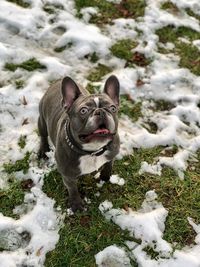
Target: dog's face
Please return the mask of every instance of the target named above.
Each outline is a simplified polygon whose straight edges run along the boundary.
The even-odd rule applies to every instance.
[[[83,95],[77,85],[71,80],[66,82],[63,80],[62,88],[63,98],[63,102],[68,113],[70,120],[70,129],[74,139],[86,150],[95,150],[99,149],[105,145],[112,140],[117,131],[118,123],[118,118],[117,116],[119,104],[119,82],[115,76],[112,76],[107,79],[105,85],[103,94]]]

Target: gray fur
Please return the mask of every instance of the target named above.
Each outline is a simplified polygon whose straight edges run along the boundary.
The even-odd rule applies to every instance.
[[[62,176],[64,184],[68,188],[69,196],[69,204],[73,211],[79,210],[83,210],[83,202],[80,197],[77,187],[77,178],[82,175],[80,165],[81,167],[81,159],[83,159],[83,155],[81,155],[76,151],[71,148],[66,139],[66,131],[65,127],[66,123],[70,122],[71,128],[71,133],[76,143],[83,149],[83,142],[79,139],[80,133],[83,134],[93,131],[103,116],[102,120],[106,120],[109,125],[106,126],[112,130],[114,135],[111,144],[110,142],[107,149],[102,156],[106,158],[106,162],[103,166],[100,177],[103,179],[108,180],[111,174],[113,160],[119,151],[119,137],[117,131],[118,124],[117,113],[112,115],[112,119],[110,113],[101,108],[96,112],[102,116],[97,116],[94,112],[89,115],[80,115],[80,107],[82,106],[95,104],[94,98],[98,97],[101,105],[111,105],[116,104],[108,95],[109,88],[104,89],[105,93],[90,95],[87,90],[77,86],[75,83],[69,82],[64,83],[64,78],[63,81],[59,80],[49,88],[41,100],[39,106],[39,112],[38,127],[41,139],[39,154],[39,158],[45,158],[46,154],[45,154],[49,149],[47,138],[49,136],[55,148],[55,156],[58,170]],[[111,83],[112,86],[115,86],[111,79],[113,79],[115,83],[119,81],[115,76],[111,76],[107,81],[107,84]],[[96,110],[99,108],[92,106],[92,110]],[[92,156],[99,160],[101,156]],[[115,91],[120,90],[117,87]],[[73,98],[71,95],[74,93]]]

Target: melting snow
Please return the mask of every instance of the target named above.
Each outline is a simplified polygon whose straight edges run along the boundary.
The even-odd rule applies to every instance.
[[[164,10],[159,9],[164,0],[146,0],[145,17],[137,20],[131,19],[115,19],[113,24],[105,27],[104,34],[97,26],[87,23],[92,15],[100,11],[96,8],[82,8],[83,20],[77,19],[73,0],[50,0],[46,1],[38,0],[29,0],[30,8],[25,9],[5,0],[0,0],[0,68],[1,72],[0,83],[0,148],[0,163],[22,159],[27,151],[32,152],[31,167],[26,175],[20,172],[16,173],[17,179],[33,179],[35,185],[29,194],[26,194],[23,206],[15,208],[14,212],[20,214],[20,220],[15,220],[0,214],[0,234],[3,240],[7,239],[6,247],[10,248],[10,244],[15,241],[11,252],[4,251],[0,253],[1,267],[13,267],[25,265],[34,266],[43,266],[46,253],[54,248],[59,238],[58,231],[63,217],[60,212],[54,209],[54,200],[49,199],[42,191],[43,177],[50,169],[48,167],[41,169],[37,167],[35,157],[38,147],[39,140],[36,132],[38,111],[38,102],[51,82],[66,75],[71,76],[82,85],[86,87],[88,71],[94,68],[94,64],[87,60],[87,55],[96,52],[100,59],[100,63],[105,64],[113,68],[120,81],[122,93],[127,93],[134,99],[142,99],[142,109],[143,117],[133,124],[127,116],[120,118],[119,129],[121,140],[121,148],[119,158],[132,153],[135,147],[171,146],[176,145],[179,149],[173,157],[160,156],[152,166],[145,162],[141,163],[140,172],[148,172],[161,174],[164,165],[171,167],[177,172],[180,178],[184,180],[184,173],[191,157],[195,158],[195,153],[200,147],[200,110],[198,106],[200,99],[200,78],[194,75],[189,70],[178,67],[179,57],[171,53],[166,55],[158,53],[159,42],[155,30],[168,25],[185,26],[200,32],[199,21],[186,13],[184,8],[188,7],[192,9],[194,13],[200,15],[200,5],[199,0],[172,0],[182,10],[178,17]],[[156,199],[155,192],[149,192],[146,197],[140,211],[114,209],[111,203],[105,201],[100,207],[102,213],[107,219],[112,221],[142,240],[141,244],[129,241],[125,242],[129,252],[122,248],[112,245],[96,255],[96,263],[102,267],[104,263],[111,264],[113,259],[115,266],[130,266],[129,255],[135,259],[141,267],[164,267],[168,266],[177,267],[199,267],[200,259],[199,227],[189,218],[189,222],[196,231],[196,245],[182,250],[176,250],[171,257],[172,247],[163,238],[164,225],[167,214],[167,210]],[[140,51],[153,60],[147,69],[142,67],[124,68],[125,61],[111,56],[109,49],[120,38],[133,38],[138,42],[138,46],[132,51]],[[33,57],[46,66],[47,70],[29,72],[20,68],[13,72],[7,71],[4,67],[5,63],[20,63]],[[154,111],[151,99],[157,100],[164,99],[174,104],[170,111]],[[52,14],[46,13],[43,9],[45,3],[59,5],[63,7]],[[143,249],[148,245],[154,248],[159,254],[158,259],[152,260]],[[26,147],[22,150],[18,146],[18,140],[21,135],[27,135]],[[158,129],[155,134],[151,133],[144,126],[149,122],[155,123]],[[3,172],[0,178],[0,188],[7,186],[7,177]],[[15,80],[24,80],[22,89],[16,90]],[[110,181],[123,184],[119,177],[113,176]],[[62,53],[56,53],[53,49],[67,47]],[[143,80],[144,84],[137,89],[137,79]],[[54,164],[53,155],[51,152],[49,166]],[[173,49],[173,44],[167,43],[167,49]],[[106,77],[96,85],[103,86]],[[198,47],[200,40],[196,40],[192,43]],[[25,240],[23,233],[27,232],[30,236]],[[117,4],[119,0],[108,0]],[[138,29],[142,33],[138,37]]]
[[[194,223],[191,218],[188,218],[189,222],[197,233],[196,241],[196,245],[192,247],[186,247],[181,250],[173,250],[170,243],[166,242],[163,238],[163,234],[165,227],[165,222],[168,212],[162,205],[162,204],[156,201],[157,195],[153,190],[146,193],[146,197],[142,205],[141,209],[136,212],[130,209],[126,210],[120,209],[113,209],[113,206],[111,202],[105,201],[98,207],[107,220],[110,220],[121,227],[124,230],[128,230],[131,236],[133,236],[141,240],[141,244],[131,241],[127,241],[123,244],[128,247],[125,251],[123,248],[120,252],[118,257],[123,260],[125,253],[129,253],[130,257],[136,260],[140,267],[166,267],[170,266],[177,267],[198,267],[200,262],[199,255],[200,249],[199,242],[200,226]],[[112,248],[113,254],[109,256],[110,261],[108,265],[102,265],[102,262],[106,261],[108,257],[108,253],[111,251],[108,246],[108,251],[105,249],[96,255],[96,263],[100,266],[115,266],[115,256],[119,248]],[[158,254],[156,260],[151,258],[144,250],[148,247],[153,248]]]
[[[117,185],[123,186],[125,184],[125,180],[122,178],[121,178],[117,175],[112,175],[110,178],[110,182],[113,184],[119,184]]]

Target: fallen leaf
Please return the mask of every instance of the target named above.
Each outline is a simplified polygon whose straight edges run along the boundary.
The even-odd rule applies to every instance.
[[[21,185],[22,189],[26,190],[32,188],[34,185],[34,183],[32,179],[28,179],[23,181],[22,180]]]
[[[41,254],[41,252],[43,248],[43,246],[41,247],[37,250],[36,255],[37,256],[39,257]]]
[[[25,125],[29,124],[28,118],[25,118],[22,123],[22,126]]]
[[[80,222],[81,226],[85,227],[89,227],[90,225],[91,217],[89,216],[83,216],[80,218]]]
[[[103,233],[100,233],[97,238],[97,241],[102,237]]]
[[[126,18],[131,16],[133,15],[131,11],[130,13],[130,9],[129,11],[125,6],[125,5],[127,2],[126,0],[122,0],[120,3],[115,5],[118,10],[121,14],[122,16]]]
[[[138,79],[136,83],[136,86],[139,87],[145,84],[141,79]]]
[[[25,105],[29,104],[28,103],[24,95],[22,99],[22,104]]]
[[[147,65],[147,61],[145,55],[141,53],[136,51],[133,55],[132,61],[139,66],[145,66]]]
[[[197,61],[192,61],[192,65],[200,65],[200,60],[195,60]]]
[[[124,205],[123,209],[128,212],[129,212],[129,208],[128,204],[124,204]]]
[[[130,94],[127,94],[127,99],[132,102],[134,102],[134,101]]]

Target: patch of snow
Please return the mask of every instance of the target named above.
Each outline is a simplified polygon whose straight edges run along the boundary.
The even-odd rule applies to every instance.
[[[102,213],[103,213],[108,210],[112,208],[113,207],[112,203],[106,200],[100,204],[99,208]]]
[[[117,185],[123,186],[125,184],[125,180],[122,178],[121,178],[117,175],[112,175],[110,178],[110,182],[113,184],[119,184]]]
[[[104,185],[105,181],[100,180],[98,184],[97,182],[97,187],[100,188]]]
[[[112,203],[105,203],[108,204],[104,210],[101,205],[105,206],[104,202],[99,206],[100,210],[107,220],[110,220],[121,227],[124,230],[128,230],[131,236],[133,236],[138,239],[141,239],[144,244],[154,247],[155,251],[161,252],[165,256],[170,254],[172,250],[171,246],[164,240],[162,238],[165,227],[164,223],[168,213],[166,209],[162,205],[155,200],[157,196],[154,191],[149,191],[151,192],[147,192],[146,198],[143,203],[141,209],[137,211],[133,211],[130,207],[128,210],[120,209],[116,209],[112,208]]]
[[[127,255],[124,249],[120,248],[115,245],[114,245],[107,247],[102,251],[95,255],[96,263],[98,266],[99,267],[114,267],[112,266],[119,267],[131,267],[130,260]]]
[[[105,64],[114,69],[113,74],[118,76],[121,86],[121,92],[129,95],[133,100],[141,101],[143,118],[134,123],[125,115],[119,121],[119,132],[121,140],[121,146],[118,158],[132,154],[134,148],[149,148],[157,146],[178,146],[178,151],[172,157],[158,156],[153,164],[142,163],[141,170],[153,173],[160,174],[164,165],[173,168],[182,180],[189,161],[195,154],[200,147],[200,110],[198,106],[200,99],[200,78],[192,74],[189,70],[179,67],[180,58],[173,54],[173,44],[169,43],[165,44],[164,48],[169,49],[170,53],[164,55],[158,52],[159,41],[155,31],[168,25],[172,25],[176,27],[184,26],[200,32],[199,21],[186,13],[183,9],[188,7],[196,14],[200,14],[200,0],[172,0],[180,9],[180,14],[176,15],[160,8],[163,1],[146,0],[145,17],[136,19],[122,18],[114,20],[112,25],[106,25],[103,30],[94,25],[88,23],[90,17],[99,11],[95,8],[86,8],[81,10],[83,17],[80,21],[76,16],[77,12],[73,0],[48,0],[48,4],[59,5],[54,14],[49,14],[43,10],[46,1],[38,0],[29,0],[30,8],[23,8],[5,0],[0,0],[0,69],[1,73],[0,80],[0,163],[13,162],[23,158],[26,152],[31,152],[30,167],[27,174],[20,172],[15,173],[16,179],[23,180],[32,179],[35,185],[30,192],[25,195],[24,203],[14,209],[14,213],[20,215],[18,221],[0,214],[0,234],[10,240],[15,239],[15,244],[20,244],[21,232],[26,231],[31,234],[31,239],[11,251],[4,251],[0,253],[1,267],[13,267],[25,265],[42,267],[44,262],[46,253],[54,248],[59,238],[58,233],[63,216],[58,210],[54,209],[54,201],[47,197],[42,191],[44,174],[49,172],[55,164],[53,152],[48,153],[49,160],[47,166],[37,167],[36,155],[39,145],[39,139],[37,133],[38,103],[50,83],[66,75],[73,77],[79,84],[86,86],[88,82],[87,77],[90,70],[97,66],[87,59],[88,55],[96,52],[100,59],[98,63]],[[114,209],[111,202],[106,201],[100,205],[100,209],[103,214],[124,229],[142,239],[142,244],[129,243],[131,255],[141,267],[189,267],[200,267],[199,226],[188,220],[197,233],[196,244],[189,248],[185,247],[182,251],[176,250],[170,257],[171,245],[162,239],[167,211],[154,197],[154,192],[150,200],[148,193],[139,211]],[[134,50],[144,54],[152,62],[146,67],[125,67],[125,61],[112,56],[110,48],[118,39],[134,39],[138,44]],[[42,70],[36,70],[32,72],[19,68],[14,72],[9,71],[4,68],[5,63],[13,63],[18,64],[34,57],[47,68]],[[156,101],[164,100],[174,105],[167,110],[156,110],[152,103],[152,99]],[[158,259],[152,259],[144,250],[147,244],[159,253]],[[8,186],[7,181],[8,177],[0,166],[0,188]],[[17,144],[21,135],[27,135],[26,146],[21,150]],[[151,133],[148,123],[153,122],[157,127],[156,133]],[[96,83],[101,89],[109,73]],[[16,89],[15,80],[23,81],[22,88]],[[199,48],[199,40],[194,40],[192,44]],[[61,53],[56,52],[54,48],[65,48]],[[142,80],[145,84],[138,86],[138,79]],[[127,255],[123,249],[119,248],[121,255]],[[113,4],[121,1],[112,0]],[[163,254],[169,258],[162,258]]]
[[[195,46],[200,50],[200,40],[196,40],[191,43]]]
[[[161,171],[162,169],[160,165],[159,163],[159,165],[157,164],[155,165],[149,164],[146,162],[141,162],[141,167],[139,171],[139,174],[142,174],[146,172],[146,173],[161,175]]]
[[[87,23],[88,23],[92,16],[98,14],[98,8],[90,7],[85,7],[87,8],[82,8],[80,12],[82,14],[83,18],[83,20]]]
[[[126,241],[125,244],[129,249],[129,257],[133,259],[142,267],[166,267],[170,266],[177,267],[186,267],[188,266],[195,267],[199,266],[200,260],[199,262],[200,240],[199,236],[200,230],[199,225],[196,225],[191,218],[187,219],[197,234],[195,241],[197,245],[189,247],[185,247],[181,250],[176,250],[173,252],[171,244],[167,242],[163,239],[164,225],[168,211],[156,200],[157,196],[154,190],[147,192],[141,209],[137,211],[133,211],[132,209],[125,210],[117,209],[113,209],[112,204],[107,205],[107,209],[103,209],[100,204],[100,210],[107,220],[110,220],[120,226],[124,230],[128,230],[131,236],[133,236],[141,240],[141,244],[130,241]],[[151,247],[156,252],[158,252],[156,259],[152,259],[145,250],[146,247]],[[100,255],[104,259],[105,248]],[[121,259],[120,255],[118,259]]]
[[[13,251],[11,254],[10,251],[0,253],[0,259],[2,267],[22,265],[24,264],[38,266],[42,266],[44,262],[46,253],[54,249],[57,242],[59,238],[58,232],[64,216],[54,210],[54,205],[55,201],[50,199],[38,188],[34,187],[31,191],[32,191],[32,196],[35,200],[35,204],[33,208],[26,214],[21,216],[19,220],[15,220],[0,214],[0,232],[1,246]],[[27,232],[31,237],[29,243],[25,239],[21,244],[19,233],[19,228],[21,232]],[[8,231],[9,229],[12,230],[8,232],[7,237],[3,239],[3,236],[5,236],[5,231]],[[29,255],[27,258],[27,254]]]
[[[118,4],[122,1],[120,0],[107,0],[105,1],[109,2],[116,4]]]

